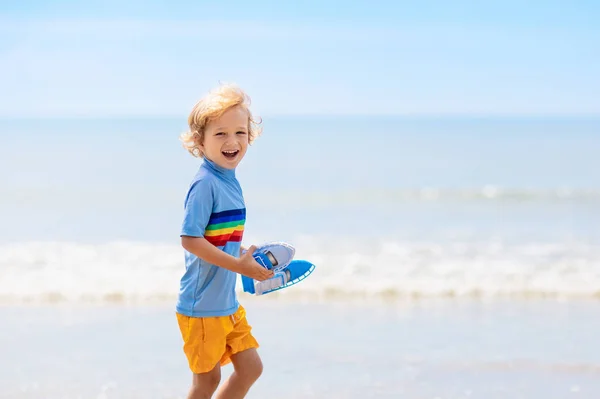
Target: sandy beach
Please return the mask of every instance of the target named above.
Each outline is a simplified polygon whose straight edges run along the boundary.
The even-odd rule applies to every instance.
[[[278,299],[242,297],[259,342],[266,372],[250,393],[249,398],[379,398],[436,399],[481,398],[488,399],[521,398],[525,399],[596,398],[600,396],[600,353],[597,349],[600,321],[596,316],[600,307],[598,302],[514,301],[496,301],[489,303],[474,300],[390,302],[292,302]],[[0,397],[9,399],[142,398],[184,398],[190,378],[181,349],[172,308],[167,303],[146,306],[65,304],[3,306],[0,311],[3,327],[0,333]],[[223,379],[231,372],[231,365],[223,368]]]

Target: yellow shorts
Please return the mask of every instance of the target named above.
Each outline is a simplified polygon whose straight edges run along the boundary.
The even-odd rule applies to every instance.
[[[231,355],[252,348],[258,348],[259,344],[250,332],[252,328],[247,322],[245,309],[240,305],[238,309],[233,315],[214,317],[191,317],[176,313],[180,330],[184,342],[183,349],[188,361],[189,366],[192,372],[198,374],[207,372],[213,369],[219,362],[221,366],[227,365],[231,360]]]

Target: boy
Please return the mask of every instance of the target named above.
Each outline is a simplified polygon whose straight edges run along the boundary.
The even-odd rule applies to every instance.
[[[222,366],[233,362],[234,371],[217,393],[217,398],[243,398],[262,372],[262,362],[257,352],[258,344],[247,321],[244,308],[238,303],[235,290],[237,272],[261,281],[273,277],[273,272],[264,268],[253,259],[254,245],[243,255],[241,244],[245,220],[245,205],[242,190],[235,176],[235,169],[244,156],[248,147],[260,132],[253,120],[249,107],[250,100],[242,90],[226,84],[211,92],[195,105],[188,118],[189,131],[181,136],[183,144],[192,155],[204,159],[187,192],[181,235],[181,242],[185,252],[186,271],[181,279],[176,314],[184,343],[183,349],[194,377],[187,399],[211,398],[220,383]]]

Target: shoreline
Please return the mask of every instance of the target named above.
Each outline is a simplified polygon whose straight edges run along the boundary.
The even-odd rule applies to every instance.
[[[379,296],[369,295],[360,296],[342,295],[320,296],[316,297],[307,295],[283,295],[272,293],[264,296],[238,295],[238,301],[244,305],[248,303],[263,306],[294,305],[324,305],[369,306],[376,305],[390,307],[420,306],[422,305],[438,307],[469,305],[491,305],[504,304],[523,305],[544,303],[545,304],[587,304],[600,306],[600,294],[592,296],[525,295],[517,295],[479,296],[475,295],[465,296],[450,295],[446,296],[426,296],[420,295],[391,297],[384,295]],[[100,299],[87,299],[75,300],[51,296],[41,299],[24,299],[14,300],[0,296],[0,308],[17,307],[119,307],[143,308],[145,307],[162,308],[174,307],[178,297],[154,299],[126,299],[119,296],[110,295]]]
[[[544,399],[551,397],[569,397],[575,389],[578,398],[593,399],[600,396],[600,354],[596,337],[600,334],[599,301],[556,302],[551,300],[521,301],[510,300],[485,302],[469,300],[378,303],[371,301],[311,301],[297,302],[242,296],[240,301],[248,312],[248,319],[261,346],[260,352],[266,372],[247,398],[280,398],[284,391],[286,399],[336,397],[351,399],[370,397],[408,398],[503,399],[509,397]],[[162,302],[158,304],[82,303],[39,304],[0,306],[0,317],[4,322],[0,335],[0,350],[5,356],[0,361],[0,374],[6,378],[0,394],[16,399],[101,397],[106,398],[184,398],[191,377],[181,350],[181,339],[174,314],[174,303]],[[233,369],[226,366],[221,373],[226,377]]]

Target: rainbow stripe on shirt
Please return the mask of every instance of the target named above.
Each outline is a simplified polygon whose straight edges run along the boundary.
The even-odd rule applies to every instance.
[[[204,234],[205,239],[215,246],[225,246],[227,242],[241,242],[243,234],[245,221],[246,210],[244,208],[212,213]]]

